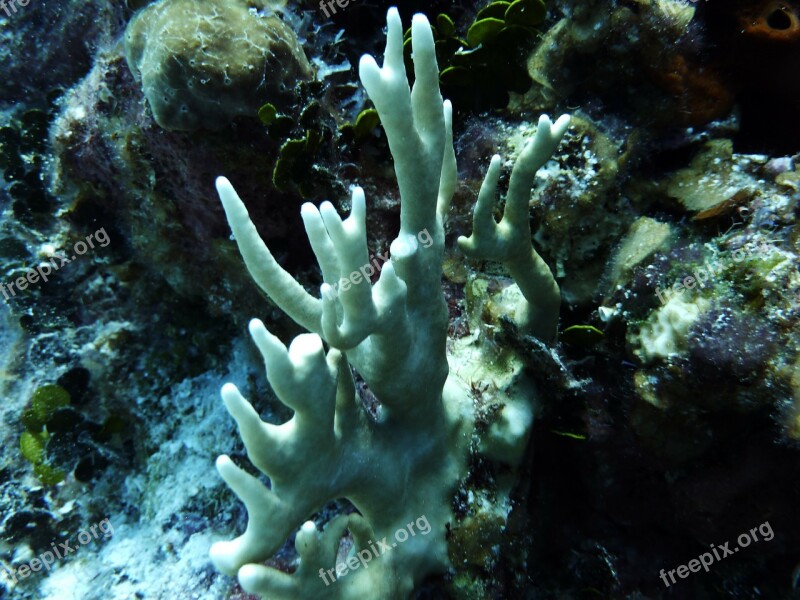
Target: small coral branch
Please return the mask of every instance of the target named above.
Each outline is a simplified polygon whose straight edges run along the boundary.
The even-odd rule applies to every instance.
[[[456,182],[456,170],[454,150],[452,144],[452,108],[449,102],[443,102],[438,83],[439,76],[433,38],[423,31],[431,26],[423,15],[414,15],[412,22],[412,52],[416,82],[410,93],[404,65],[403,50],[403,35],[399,15],[393,8],[387,18],[387,43],[383,68],[379,67],[373,57],[364,55],[359,64],[360,79],[381,117],[395,164],[395,169],[404,210],[401,215],[401,234],[411,235],[436,225],[437,217],[440,222],[448,207]]]
[[[269,491],[255,478],[239,468],[226,456],[221,456],[216,463],[223,478],[245,504],[251,519],[244,534],[233,541],[216,543],[211,549],[211,559],[222,572],[234,575],[242,564],[259,561],[273,552],[291,532],[297,520],[302,519],[328,497],[320,498],[297,484],[299,472],[306,477],[323,478],[338,450],[333,434],[339,353],[333,349],[326,357],[319,337],[311,333],[296,337],[289,350],[256,319],[250,323],[250,333],[264,359],[269,382],[282,402],[296,412],[291,420],[280,426],[264,423],[250,404],[233,384],[223,386],[221,394],[227,409],[236,421],[250,459],[261,472],[270,476],[273,488]],[[315,462],[316,469],[311,471],[305,460],[308,449],[302,446],[313,439],[319,449],[329,450]]]
[[[229,181],[221,176],[216,182],[216,188],[241,254],[250,273],[257,285],[293,320],[309,331],[316,333],[321,333],[322,302],[312,296],[287,272],[279,265],[259,235],[249,216],[247,209]]]
[[[553,124],[547,115],[542,115],[533,139],[525,147],[513,166],[503,217],[498,224],[493,218],[493,206],[497,199],[497,187],[501,166],[501,158],[497,154],[493,157],[480,191],[474,211],[472,236],[460,237],[458,243],[463,252],[472,258],[496,261],[504,264],[519,287],[526,301],[520,325],[524,331],[546,342],[554,340],[556,335],[560,301],[559,289],[549,268],[532,246],[529,219],[529,199],[537,171],[549,160],[567,130],[570,119],[568,115],[563,115]]]

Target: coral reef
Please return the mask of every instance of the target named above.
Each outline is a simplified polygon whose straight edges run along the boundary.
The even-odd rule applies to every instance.
[[[796,0],[547,0],[456,2],[405,0],[398,5],[404,20],[421,11],[430,22],[442,96],[453,101],[452,147],[459,163],[444,178],[455,183],[447,212],[436,210],[442,166],[418,150],[409,161],[398,147],[420,136],[413,117],[392,119],[399,92],[383,107],[357,81],[359,58],[384,49],[386,1],[344,0],[327,16],[317,1],[9,0],[0,9],[0,62],[5,77],[0,107],[0,447],[0,598],[27,600],[128,600],[132,598],[253,598],[238,581],[214,568],[208,549],[270,545],[233,572],[252,584],[262,576],[280,593],[437,598],[714,598],[791,600],[797,595],[800,419],[800,136]],[[229,72],[241,75],[248,106],[209,118],[216,98],[186,94],[190,71],[163,71],[202,122],[191,129],[165,129],[125,55],[125,27],[143,33],[178,6],[187,10],[170,20],[191,54],[194,31],[216,32],[215,51],[236,53]],[[768,521],[774,535],[667,587],[659,575]],[[241,54],[261,69],[269,59],[242,46],[241,26],[259,36],[273,23],[283,34],[286,65],[272,78],[248,80]],[[265,521],[208,469],[219,453],[231,457],[226,467],[279,506]],[[537,127],[537,115],[571,113],[564,139],[534,175],[529,142],[557,128]],[[403,61],[416,107],[428,88],[411,73],[420,26],[399,33],[392,84],[401,87]],[[234,184],[244,206],[235,201],[231,225],[212,185],[221,172]],[[406,321],[377,317],[398,305],[385,299],[389,270],[406,295]],[[408,187],[421,188],[437,223],[420,231],[409,219],[418,198]],[[294,443],[260,459],[248,426]],[[438,95],[431,111],[430,144],[441,143],[444,105]],[[76,536],[108,518],[114,534],[83,545]],[[37,571],[37,557],[63,542],[76,551]],[[109,243],[77,256],[76,247],[103,230]],[[150,51],[175,47],[152,34],[142,40]],[[401,274],[403,261],[428,260],[425,270]],[[380,347],[377,326],[403,334]],[[256,255],[247,275],[236,243]],[[225,402],[244,425],[245,446]],[[398,227],[414,253],[398,250]],[[281,299],[274,279],[298,295]],[[307,309],[313,326],[292,320]],[[197,23],[215,8],[220,18]],[[253,315],[255,340],[245,339]],[[210,67],[224,69],[224,53]]]

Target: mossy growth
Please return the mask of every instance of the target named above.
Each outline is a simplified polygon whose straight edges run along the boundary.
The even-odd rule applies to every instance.
[[[54,485],[64,480],[65,474],[62,470],[50,464],[46,459],[46,450],[50,435],[47,425],[57,411],[70,405],[70,394],[61,386],[54,384],[46,384],[35,390],[28,405],[23,413],[22,420],[25,429],[20,437],[20,450],[24,458],[33,465],[34,473],[44,485]]]
[[[776,287],[772,273],[774,269],[786,259],[781,253],[771,251],[768,245],[757,246],[752,243],[730,253],[729,267],[726,272],[727,279],[732,283],[732,292],[737,292],[742,295],[747,306],[752,310],[761,310],[765,301],[764,291]]]
[[[273,168],[273,185],[281,192],[295,192],[307,199],[329,195],[336,177],[325,165],[337,162],[341,153],[359,147],[372,137],[373,131],[381,124],[375,108],[368,107],[360,112],[353,123],[348,122],[336,128],[332,118],[323,111],[321,103],[316,97],[320,95],[321,89],[315,89],[315,85],[307,85],[305,91],[310,99],[297,117],[284,114],[272,103],[263,104],[258,111],[259,120],[266,126],[269,137],[280,144],[280,149]]]
[[[90,399],[88,370],[78,367],[72,369],[60,377],[56,384],[46,384],[36,389],[24,410],[21,421],[25,428],[20,437],[19,446],[23,457],[33,465],[33,471],[43,484],[54,485],[64,480],[67,473],[72,473],[76,481],[88,482],[98,476],[110,463],[103,446],[111,444],[121,448],[130,431],[130,417],[112,413],[101,423],[92,422],[81,413],[81,409]]]
[[[305,198],[309,198],[320,192],[320,177],[327,179],[318,164],[321,160],[319,156],[323,143],[330,143],[332,138],[331,130],[322,124],[321,107],[317,100],[313,98],[302,111],[298,120],[280,113],[274,105],[268,103],[259,108],[258,117],[267,128],[268,136],[281,143],[279,153],[273,168],[272,180],[275,187],[281,192],[295,191]]]
[[[313,195],[313,181],[305,179],[314,166],[314,159],[321,143],[321,136],[317,131],[307,130],[304,138],[287,140],[281,147],[280,152],[273,171],[273,183],[278,190],[287,191],[294,184],[302,197],[306,198]]]
[[[48,193],[45,182],[44,169],[47,157],[48,135],[50,124],[57,112],[56,104],[63,91],[57,88],[47,94],[47,108],[30,108],[0,129],[0,168],[8,185],[6,189],[8,195],[12,200],[12,210],[15,218],[26,225],[39,228],[43,227],[52,214],[55,204],[54,200]]]
[[[480,511],[475,514],[467,516],[455,527],[451,531],[451,539],[448,547],[450,558],[453,564],[466,566],[474,568],[490,568],[495,559],[496,546],[501,543],[505,522],[501,515],[486,511]]]
[[[267,103],[259,108],[258,113],[259,120],[265,125],[268,126],[272,125],[272,124],[278,116],[278,110],[272,103]]]
[[[373,131],[380,125],[380,119],[377,111],[373,108],[368,108],[361,111],[353,123],[346,123],[338,129],[343,142],[349,144],[359,145],[365,142],[371,136]]]
[[[35,389],[28,407],[23,414],[23,423],[28,431],[37,433],[42,432],[48,420],[57,409],[70,405],[70,394],[62,387],[55,384],[48,384]]]
[[[517,0],[512,2],[502,1],[492,2],[478,12],[474,21],[468,28],[465,36],[459,36],[453,20],[446,14],[438,14],[433,29],[440,72],[440,84],[443,96],[450,99],[457,110],[482,110],[504,108],[509,102],[509,92],[524,93],[530,88],[531,81],[525,66],[526,51],[539,39],[541,33],[535,28],[545,20],[546,10],[543,0]],[[407,71],[411,74],[411,28],[405,32],[404,43]]]

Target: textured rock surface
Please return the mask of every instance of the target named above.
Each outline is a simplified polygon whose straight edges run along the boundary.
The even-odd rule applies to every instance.
[[[126,59],[135,77],[140,81],[156,121],[163,127],[171,130],[216,129],[224,127],[232,118],[241,115],[255,116],[258,107],[268,101],[278,105],[290,98],[296,81],[311,76],[310,66],[294,33],[277,17],[260,15],[255,4],[237,0],[161,0],[138,13],[130,23],[125,34]]]

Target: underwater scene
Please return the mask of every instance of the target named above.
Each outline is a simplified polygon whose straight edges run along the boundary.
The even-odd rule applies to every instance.
[[[800,593],[800,0],[0,0],[0,600],[793,600]]]

